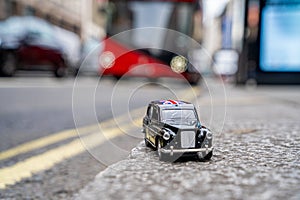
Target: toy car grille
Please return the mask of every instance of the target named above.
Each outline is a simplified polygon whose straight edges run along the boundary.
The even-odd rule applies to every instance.
[[[181,135],[181,147],[184,148],[194,148],[195,146],[195,132],[193,131],[182,131],[180,135]]]

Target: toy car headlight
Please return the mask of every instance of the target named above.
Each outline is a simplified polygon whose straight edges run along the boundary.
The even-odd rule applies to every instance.
[[[199,137],[206,137],[207,131],[206,129],[200,129],[199,132]]]
[[[207,139],[212,139],[212,133],[209,131],[207,131],[206,135]]]
[[[170,133],[166,131],[164,131],[163,136],[164,141],[165,140],[169,140],[170,138]]]

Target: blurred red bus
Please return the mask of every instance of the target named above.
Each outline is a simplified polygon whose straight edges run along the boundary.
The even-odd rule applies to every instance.
[[[117,78],[124,76],[139,76],[151,78],[169,77],[180,78],[184,78],[191,84],[197,84],[201,78],[200,74],[190,62],[188,58],[192,48],[190,37],[193,37],[195,15],[201,13],[199,1],[188,0],[110,0],[105,9],[107,17],[107,39],[103,41],[104,45],[100,58],[100,75],[111,75]]]

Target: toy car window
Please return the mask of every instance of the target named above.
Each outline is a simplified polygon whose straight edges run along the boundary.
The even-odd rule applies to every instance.
[[[152,118],[153,119],[158,120],[159,116],[158,115],[158,109],[154,107],[153,109]]]
[[[148,106],[147,113],[147,115],[150,119],[152,117],[152,113],[153,107],[152,106]]]

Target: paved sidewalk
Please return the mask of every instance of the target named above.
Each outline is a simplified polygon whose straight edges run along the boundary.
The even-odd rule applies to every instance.
[[[200,199],[300,199],[300,122],[300,87],[260,87],[256,89],[237,88],[227,85],[226,92],[227,96],[225,108],[221,87],[216,86],[217,90],[210,90],[216,96],[211,100],[207,91],[197,100],[200,106],[200,116],[203,123],[208,125],[215,133],[215,148],[214,155],[210,162],[200,162],[194,161],[171,163],[159,161],[155,152],[145,147],[143,141],[133,150],[128,158],[109,167],[97,175],[94,181],[89,184],[76,195],[74,199]],[[221,120],[225,117],[225,121]]]

